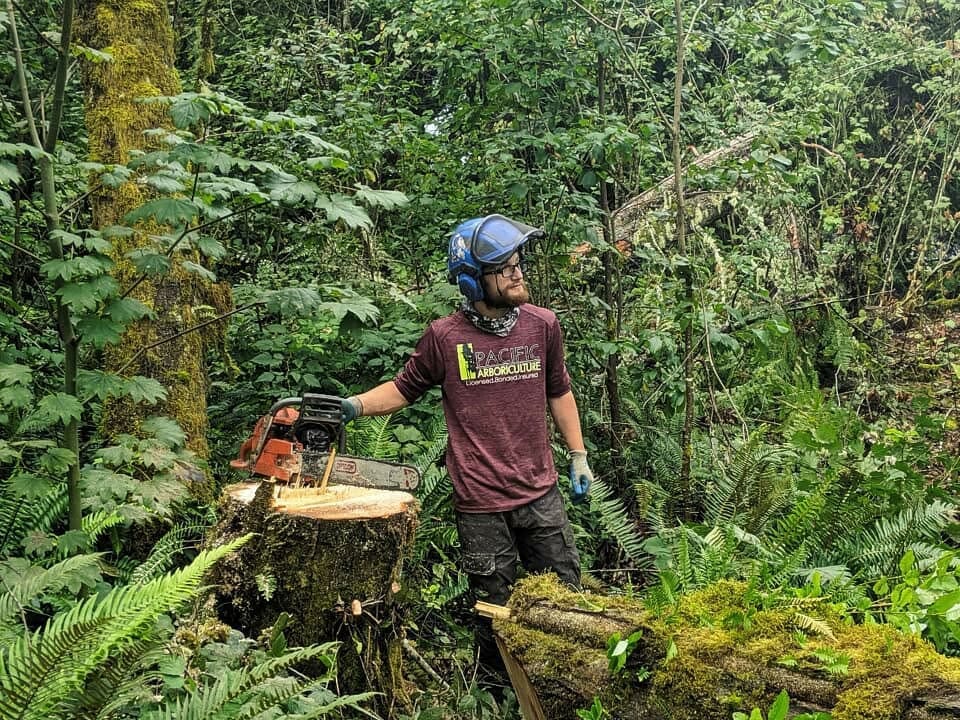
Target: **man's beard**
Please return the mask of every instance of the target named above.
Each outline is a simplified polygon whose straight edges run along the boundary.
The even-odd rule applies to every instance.
[[[508,309],[517,307],[530,301],[530,296],[525,284],[521,284],[502,290],[498,287],[496,295],[487,294],[483,301],[488,307],[498,309]]]

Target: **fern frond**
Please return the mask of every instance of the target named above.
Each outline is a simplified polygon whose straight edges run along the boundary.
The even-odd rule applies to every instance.
[[[417,495],[422,505],[426,506],[436,494],[440,493],[445,497],[452,493],[452,485],[446,468],[441,468],[435,465],[427,468],[426,472],[423,473],[420,485],[417,490]]]
[[[175,716],[179,720],[210,720],[229,717],[238,719],[249,718],[294,697],[315,686],[327,683],[330,679],[329,673],[307,682],[287,677],[276,677],[279,673],[298,663],[320,657],[328,668],[333,666],[338,643],[326,643],[291,650],[278,658],[270,658],[249,668],[227,670],[212,684],[178,701]]]
[[[440,607],[444,607],[455,600],[464,596],[469,590],[469,577],[464,573],[457,572],[455,581],[445,583],[440,587],[436,594],[436,602]]]
[[[99,568],[101,555],[78,555],[64,560],[48,568],[31,567],[23,569],[18,579],[7,587],[5,592],[0,596],[0,647],[7,641],[12,641],[13,637],[21,635],[24,629],[16,620],[24,608],[29,606],[34,599],[46,593],[56,592],[70,584],[80,582]]]
[[[652,563],[652,558],[643,548],[643,539],[636,530],[634,523],[622,502],[614,496],[612,492],[602,479],[595,478],[591,490],[590,499],[591,509],[597,513],[600,524],[609,535],[614,538],[637,568],[650,567]]]
[[[448,440],[448,436],[445,424],[441,419],[432,426],[427,434],[427,446],[413,459],[413,464],[425,475],[430,468],[435,468],[437,463],[446,451]]]
[[[392,438],[390,431],[391,414],[381,416],[364,416],[356,419],[351,425],[352,434],[348,437],[348,445],[350,452],[358,456],[393,461],[397,461],[397,444]]]
[[[891,573],[908,547],[913,543],[931,539],[944,530],[954,518],[956,511],[953,506],[939,501],[934,501],[927,504],[918,503],[903,509],[892,517],[880,517],[846,543],[853,564],[873,577]]]
[[[0,673],[4,702],[23,703],[14,715],[26,718],[63,716],[62,710],[79,702],[78,696],[87,678],[113,655],[148,636],[158,616],[178,607],[196,594],[202,578],[213,563],[244,544],[251,536],[244,536],[222,546],[203,552],[185,569],[143,585],[116,588],[101,598],[94,596],[77,604],[67,612],[56,615],[39,631],[22,635],[10,650],[0,654]]]
[[[811,633],[827,637],[833,640],[835,636],[830,625],[825,621],[799,612],[794,615],[794,623],[797,629],[805,633]]]
[[[831,484],[827,479],[815,490],[799,498],[789,514],[773,523],[772,531],[764,534],[771,542],[772,548],[780,557],[794,556],[797,549],[810,544],[816,544],[817,532],[822,528],[821,515],[826,504],[826,497]]]
[[[53,491],[40,498],[29,501],[6,491],[0,499],[0,525],[3,529],[0,535],[0,553],[11,553],[29,531],[48,533],[65,517],[68,505],[68,498],[65,485],[58,485]]]
[[[100,510],[86,515],[82,520],[81,530],[87,537],[87,548],[93,548],[101,535],[111,528],[123,523],[123,518],[119,513]],[[56,559],[60,560],[66,558],[71,551],[70,546],[58,545],[56,555]]]
[[[198,547],[210,526],[201,522],[174,526],[156,542],[146,560],[134,569],[130,576],[130,583],[141,585],[163,573],[171,568],[176,557],[180,556],[187,550]]]

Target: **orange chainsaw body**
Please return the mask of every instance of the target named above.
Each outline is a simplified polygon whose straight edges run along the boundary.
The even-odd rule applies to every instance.
[[[231,468],[249,471],[253,474],[286,482],[300,470],[300,454],[303,450],[303,445],[295,440],[291,440],[293,425],[299,417],[298,409],[290,407],[283,407],[272,418],[268,415],[261,417],[255,425],[251,435],[245,440],[240,449],[238,458],[230,462]],[[253,455],[262,443],[262,449],[257,457]],[[262,438],[265,432],[269,433],[267,439]]]

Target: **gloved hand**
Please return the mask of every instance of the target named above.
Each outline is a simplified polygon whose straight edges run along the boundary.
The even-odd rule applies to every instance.
[[[341,398],[341,418],[343,423],[348,423],[363,414],[363,407],[362,403],[357,396],[351,396],[346,398]]]
[[[571,499],[574,504],[578,504],[586,499],[588,493],[594,477],[592,472],[587,462],[587,455],[586,451],[571,451],[571,461],[569,469],[569,474],[571,485]]]

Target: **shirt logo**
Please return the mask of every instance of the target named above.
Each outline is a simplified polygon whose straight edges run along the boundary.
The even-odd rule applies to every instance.
[[[460,379],[463,381],[475,379],[477,376],[476,372],[477,370],[476,362],[472,343],[462,343],[456,345]]]
[[[526,346],[512,346],[479,350],[474,348],[473,343],[456,344],[460,380],[468,385],[509,382],[537,377],[542,369],[542,363],[538,344]]]

